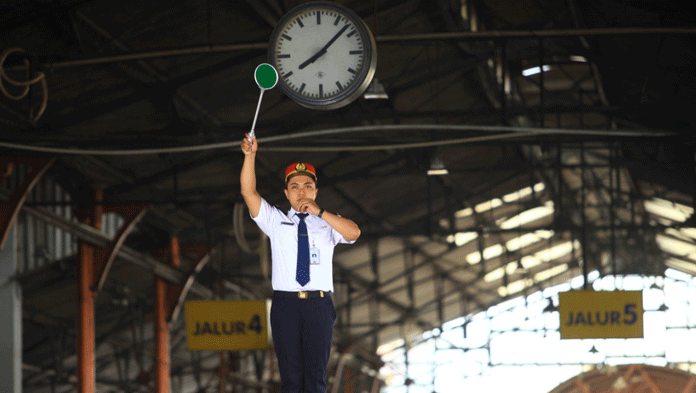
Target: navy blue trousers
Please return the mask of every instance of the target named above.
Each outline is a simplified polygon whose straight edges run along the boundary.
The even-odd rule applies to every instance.
[[[327,368],[332,341],[334,324],[336,317],[336,310],[331,297],[306,299],[279,297],[273,297],[271,311],[271,321],[272,335],[281,378],[281,393],[326,393],[326,386]]]

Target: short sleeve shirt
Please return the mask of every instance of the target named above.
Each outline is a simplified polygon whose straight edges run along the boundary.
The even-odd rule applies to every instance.
[[[299,218],[296,211],[292,207],[287,214],[269,203],[263,198],[258,216],[252,218],[259,227],[270,239],[272,254],[272,286],[274,290],[287,291],[311,291],[320,290],[333,292],[333,254],[335,245],[339,243],[351,244],[356,241],[347,241],[324,220],[314,215],[308,215],[305,219],[308,234],[309,246],[312,253],[319,253],[310,265],[310,281],[303,287],[295,280],[297,263],[298,229]]]

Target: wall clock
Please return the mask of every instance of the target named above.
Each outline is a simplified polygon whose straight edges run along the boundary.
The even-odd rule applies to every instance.
[[[271,35],[268,55],[269,63],[277,69],[279,77],[278,87],[289,97],[304,107],[327,110],[343,107],[356,99],[365,91],[374,76],[376,65],[376,46],[374,38],[364,21],[351,10],[344,6],[336,3],[320,1],[312,1],[296,7],[283,16]]]

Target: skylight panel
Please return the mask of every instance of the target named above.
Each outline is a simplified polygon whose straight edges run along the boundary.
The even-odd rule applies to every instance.
[[[548,239],[553,236],[554,232],[551,230],[538,230],[532,233],[528,233],[518,237],[512,239],[506,242],[506,249],[510,251],[516,251],[520,249],[540,241],[543,239]]]
[[[679,231],[683,234],[693,239],[696,239],[696,228],[690,227],[683,227],[685,228],[680,228]]]
[[[568,264],[562,264],[537,273],[534,275],[534,279],[527,278],[515,281],[506,286],[502,286],[498,288],[498,293],[501,297],[508,296],[518,293],[531,286],[536,282],[536,283],[544,281],[561,274],[569,269]]]
[[[667,267],[675,269],[689,274],[696,275],[696,263],[692,262],[685,261],[681,259],[671,257],[665,260],[665,264]]]
[[[503,278],[503,277],[507,271],[508,276],[512,274],[517,270],[517,265],[518,267],[517,260],[509,263],[503,267],[500,267],[488,273],[484,277],[484,281],[489,282],[495,281]]]
[[[544,65],[541,67],[538,66],[529,68],[522,70],[522,75],[526,77],[527,77],[541,73],[542,71],[545,72],[549,71],[552,68],[548,65]]]
[[[562,264],[537,273],[534,276],[535,282],[539,282],[544,281],[560,274],[568,270],[568,264]]]
[[[534,256],[525,256],[520,261],[522,265],[525,269],[529,269],[539,265],[543,262]]]
[[[500,229],[510,229],[518,227],[537,220],[554,213],[553,201],[548,201],[542,206],[530,209],[519,214],[507,220],[500,224]]]
[[[470,216],[473,214],[473,209],[471,208],[466,208],[455,212],[455,214],[454,214],[456,218],[462,218]]]
[[[449,235],[447,238],[447,242],[451,243],[455,243],[458,247],[468,243],[473,240],[479,237],[477,232],[459,232],[453,235]]]
[[[678,222],[684,222],[687,218],[693,214],[693,208],[685,205],[669,201],[659,198],[654,198],[644,202],[645,210],[652,214],[669,219],[670,220]]]
[[[528,278],[523,279],[510,283],[507,287],[503,286],[498,288],[498,294],[502,297],[508,296],[522,291],[527,288],[534,284],[533,280]]]
[[[535,257],[539,259],[544,262],[548,262],[552,260],[557,259],[568,254],[572,252],[573,248],[572,241],[567,241],[557,245],[541,251],[535,253]]]
[[[383,344],[378,347],[376,352],[380,356],[391,352],[396,349],[402,347],[405,343],[404,339],[399,338],[388,343]]]
[[[492,246],[488,247],[483,250],[483,258],[486,260],[494,258],[503,254],[504,250],[503,245],[497,244]],[[477,251],[469,254],[466,257],[467,262],[472,265],[481,262],[481,253]]]
[[[663,234],[658,233],[655,238],[658,245],[662,250],[670,253],[676,255],[682,256],[696,252],[696,245],[685,241],[667,236]]]
[[[494,199],[484,202],[480,203],[475,206],[475,211],[478,213],[482,213],[492,209],[503,205],[503,201],[502,200],[498,198],[494,198]]]
[[[529,186],[514,192],[506,195],[501,198],[506,203],[511,203],[521,199],[532,194],[533,191],[537,193],[544,190],[545,186],[544,183],[541,182],[534,185],[534,187]]]
[[[501,206],[505,203],[510,203],[521,199],[532,194],[532,192],[538,193],[545,189],[545,184],[540,182],[531,187],[529,186],[505,195],[501,198],[496,198],[480,203],[473,208],[475,209],[469,208],[461,209],[454,213],[455,218],[462,218],[471,216],[474,212],[481,213]]]

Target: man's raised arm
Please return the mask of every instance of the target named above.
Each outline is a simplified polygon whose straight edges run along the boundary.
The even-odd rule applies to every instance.
[[[259,213],[262,199],[256,188],[255,158],[258,147],[255,135],[249,142],[249,137],[247,133],[241,144],[241,149],[245,156],[240,176],[241,193],[250,212],[253,217],[257,217]]]

